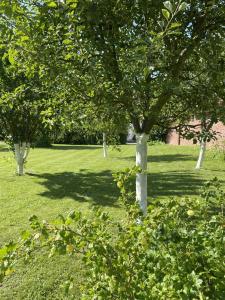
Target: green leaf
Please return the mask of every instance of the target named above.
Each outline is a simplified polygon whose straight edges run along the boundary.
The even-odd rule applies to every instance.
[[[148,77],[148,74],[149,76],[151,69],[150,71],[149,67],[145,67],[143,71],[144,71],[144,76],[147,77]]]
[[[12,7],[10,4],[5,6],[4,7],[3,12],[5,12],[3,13],[9,17],[11,17],[13,12]]]
[[[88,96],[90,97],[94,97],[95,93],[94,90],[92,90],[88,92]]]
[[[171,2],[170,1],[166,1],[163,3],[164,5],[168,10],[169,11],[172,13],[173,11],[173,6]]]
[[[65,39],[64,41],[63,39],[63,44],[68,45],[72,43],[73,42],[69,39]]]
[[[11,275],[14,271],[14,269],[10,268],[8,268],[5,272],[5,274],[6,276]]]
[[[73,9],[75,9],[77,7],[78,3],[76,2],[71,4],[70,3],[70,8]]]
[[[65,60],[68,60],[72,58],[72,54],[71,53],[68,53],[67,55],[66,53]]]
[[[7,248],[5,247],[3,248],[1,248],[0,251],[0,259],[2,259],[5,255],[6,257],[7,252]]]
[[[173,29],[181,26],[181,23],[177,22],[175,22],[171,24],[170,28]]]
[[[77,7],[77,3],[75,3],[70,6],[73,10],[74,9]]]
[[[9,49],[8,54],[8,58],[10,63],[13,64],[15,63],[15,59],[16,51],[13,49]]]
[[[170,16],[170,12],[168,10],[164,9],[162,9],[162,12],[163,16],[167,19],[165,20],[169,20]]]
[[[14,251],[16,249],[17,245],[17,244],[11,241],[12,242],[10,242],[6,245],[7,249],[7,251],[8,253]]]
[[[182,2],[179,7],[179,11],[184,10],[187,8],[188,4],[186,2]]]
[[[51,1],[52,2],[48,3],[48,7],[55,8],[57,7],[57,4],[55,2]]]
[[[149,31],[150,34],[154,36],[158,35],[157,34],[156,32],[151,30],[152,31]]]
[[[181,31],[175,30],[177,31],[173,31],[166,33],[169,35],[181,35],[182,34]]]
[[[24,41],[30,40],[29,39],[29,37],[27,36],[22,36],[20,40],[23,42]]]
[[[37,216],[35,215],[31,216],[29,219],[30,225],[32,229],[36,229],[40,227],[40,223]]]
[[[27,230],[23,231],[21,234],[21,238],[24,240],[26,240],[30,238],[31,237],[31,233]]]

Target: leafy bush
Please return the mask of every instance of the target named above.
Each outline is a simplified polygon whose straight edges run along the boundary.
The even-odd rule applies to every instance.
[[[51,134],[43,133],[41,134],[37,137],[37,139],[35,143],[34,143],[36,147],[43,147],[43,148],[47,147],[51,147],[52,145],[53,140],[52,139],[50,135]]]
[[[75,144],[81,145],[85,144],[90,145],[97,145],[102,144],[102,132],[98,132],[98,131],[94,132],[93,128],[91,132],[83,129],[79,129],[71,131],[67,130],[63,131],[63,130],[58,129],[54,135],[54,143],[63,144],[72,144],[77,145]],[[116,134],[112,133],[111,135],[107,134],[107,143],[111,145],[118,144],[126,144],[126,142],[127,134],[123,133],[119,133],[117,132]]]
[[[147,216],[143,217],[136,206],[129,203],[134,195],[129,181],[137,170],[135,168],[115,175],[118,185],[121,190],[121,199],[126,205],[126,216],[123,221],[118,222],[111,220],[107,214],[98,209],[94,209],[93,217],[87,218],[78,212],[72,212],[66,217],[60,215],[54,223],[40,222],[36,216],[30,217],[32,232],[24,232],[19,243],[15,244],[12,243],[1,249],[0,253],[2,278],[13,270],[13,264],[18,256],[31,253],[41,247],[47,247],[50,257],[56,253],[72,255],[76,253],[81,253],[87,270],[87,275],[82,291],[82,299],[202,299],[219,300],[225,299],[225,267],[224,263],[225,251],[224,243],[225,239],[224,232],[225,225],[224,208],[224,193],[217,179],[207,183],[199,197],[195,199],[188,198],[178,199],[156,200],[149,205]],[[66,291],[69,291],[71,280],[68,280],[65,284]]]
[[[167,135],[168,133],[168,129],[165,127],[163,127],[155,125],[152,130],[149,136],[149,141],[154,142],[160,142],[165,143],[166,141]]]

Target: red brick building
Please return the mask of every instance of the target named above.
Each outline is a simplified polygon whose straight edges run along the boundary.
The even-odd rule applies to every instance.
[[[185,139],[175,130],[172,130],[168,133],[166,141],[167,144],[178,145],[193,145],[193,140],[189,140]],[[212,130],[217,132],[217,139],[218,140],[209,142],[209,145],[212,145],[216,143],[221,143],[223,140],[225,143],[225,125],[221,122],[217,122],[219,123],[214,124],[212,128]],[[200,123],[198,120],[196,120],[189,123],[192,125],[196,125]],[[202,128],[199,126],[195,128],[197,129],[195,130],[199,130]]]

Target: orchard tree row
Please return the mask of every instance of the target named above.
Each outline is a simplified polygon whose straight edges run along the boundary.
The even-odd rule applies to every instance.
[[[182,0],[171,1],[145,0],[36,0],[2,0],[0,6],[0,123],[14,149],[19,168],[18,173],[23,175],[23,163],[26,158],[31,144],[43,126],[50,129],[55,125],[84,127],[91,131],[93,127],[103,133],[105,146],[105,137],[118,133],[132,123],[136,136],[136,163],[140,170],[136,177],[136,197],[144,214],[147,206],[147,145],[148,137],[155,125],[167,125],[179,124],[179,128],[185,128],[192,114],[201,120],[202,130],[198,137],[201,144],[200,164],[202,160],[206,142],[210,137],[212,125],[219,120],[223,120],[224,102],[224,35],[225,1],[221,0],[210,1]]]

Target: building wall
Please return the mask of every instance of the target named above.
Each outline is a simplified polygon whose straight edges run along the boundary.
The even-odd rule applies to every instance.
[[[177,130],[172,130],[168,133],[166,143],[173,145],[194,145],[192,140],[187,140],[179,136],[179,134],[175,131]],[[210,141],[208,144],[210,145],[219,144],[224,141],[225,143],[225,126],[222,122],[218,122],[218,123],[213,125],[212,130],[216,131],[217,133],[217,140],[215,141]],[[198,120],[196,120],[189,123],[192,125],[196,125],[200,123]],[[200,130],[200,127],[197,127],[196,130]]]

